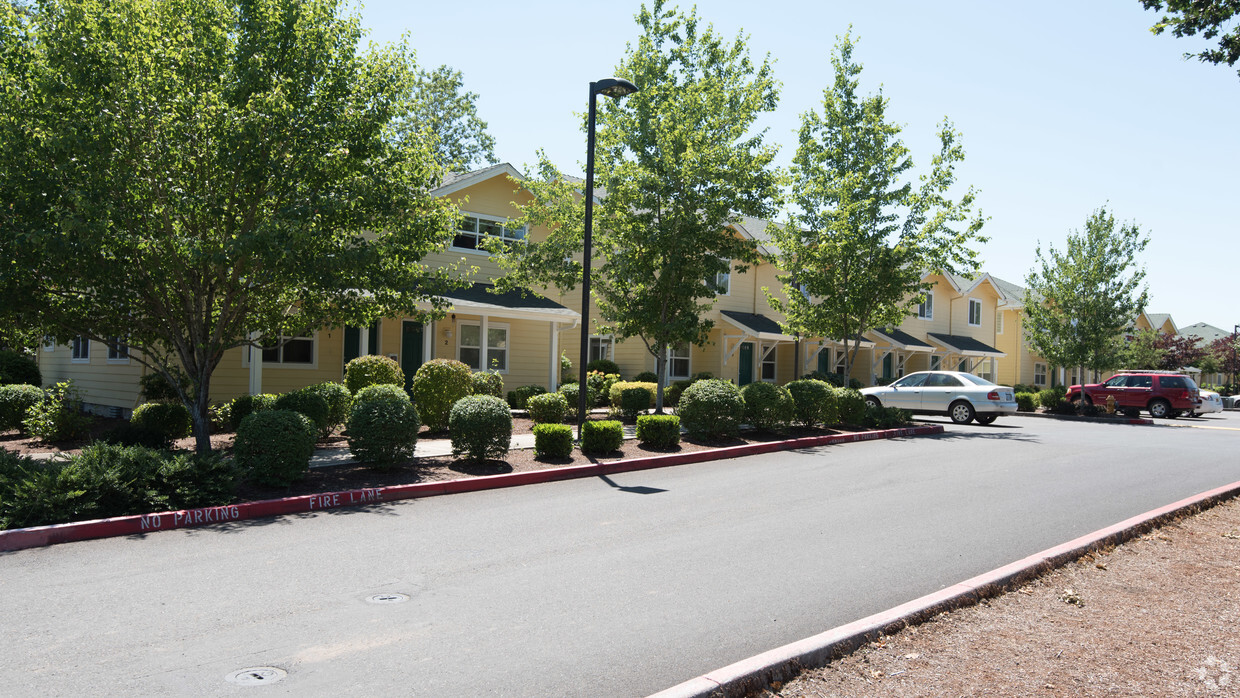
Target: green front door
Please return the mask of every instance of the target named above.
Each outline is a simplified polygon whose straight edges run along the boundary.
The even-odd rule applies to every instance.
[[[345,364],[360,355],[360,332],[358,328],[354,327],[347,327],[345,330],[344,343],[344,360]],[[368,354],[379,354],[378,329],[377,323],[370,326],[368,333]]]
[[[738,380],[740,387],[753,382],[754,346],[752,342],[745,342],[740,345],[739,354],[739,371]]]
[[[830,348],[823,348],[818,352],[817,367],[817,371],[822,374],[829,374],[832,372],[830,364]]]
[[[410,388],[412,379],[423,362],[423,323],[412,321],[402,321],[400,365],[405,377],[405,385],[406,391]]]

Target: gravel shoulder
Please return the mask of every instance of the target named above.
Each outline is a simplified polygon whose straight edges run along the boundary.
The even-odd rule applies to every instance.
[[[839,696],[1163,696],[1240,695],[1240,501],[1234,500],[1165,526],[1107,552],[1087,556],[1014,591],[883,638],[823,668],[805,671],[795,679],[762,692],[760,696],[789,698]]]

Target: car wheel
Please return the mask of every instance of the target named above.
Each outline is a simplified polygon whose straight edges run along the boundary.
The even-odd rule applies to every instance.
[[[952,404],[949,411],[950,416],[953,422],[957,424],[966,424],[973,420],[975,416],[975,411],[971,404],[962,400]]]
[[[1166,400],[1158,399],[1153,401],[1149,405],[1149,411],[1152,417],[1159,418],[1170,418],[1172,411],[1170,404]]]
[[[868,407],[878,408],[882,407],[880,402],[877,398],[870,396],[865,397],[865,402]]]
[[[998,415],[975,415],[975,419],[979,424],[984,425],[989,425],[996,421]]]

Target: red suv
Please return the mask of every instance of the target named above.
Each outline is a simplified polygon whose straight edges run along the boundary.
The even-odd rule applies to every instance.
[[[1114,396],[1117,410],[1129,416],[1136,416],[1142,410],[1146,410],[1155,418],[1173,418],[1193,411],[1199,406],[1199,389],[1193,380],[1187,376],[1171,371],[1124,371],[1099,384],[1084,385],[1085,405],[1093,404],[1102,407],[1106,405],[1108,397]],[[1079,399],[1082,386],[1074,385],[1068,388],[1066,399],[1073,402]]]

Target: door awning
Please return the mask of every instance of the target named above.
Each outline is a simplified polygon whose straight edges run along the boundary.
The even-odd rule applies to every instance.
[[[724,310],[720,312],[724,320],[741,330],[747,335],[755,337],[761,341],[774,341],[795,342],[797,338],[784,332],[778,322],[766,316],[758,314]]]
[[[915,337],[896,328],[872,329],[871,333],[898,349],[915,352],[935,352],[935,347]]]
[[[937,333],[928,333],[928,338],[951,353],[962,356],[1002,358],[1007,356],[1007,354],[972,337]]]
[[[506,318],[540,320],[554,322],[571,322],[580,320],[580,313],[535,293],[514,290],[501,293],[493,293],[494,285],[482,283],[473,283],[468,286],[445,293],[443,297],[451,303],[455,312]]]

